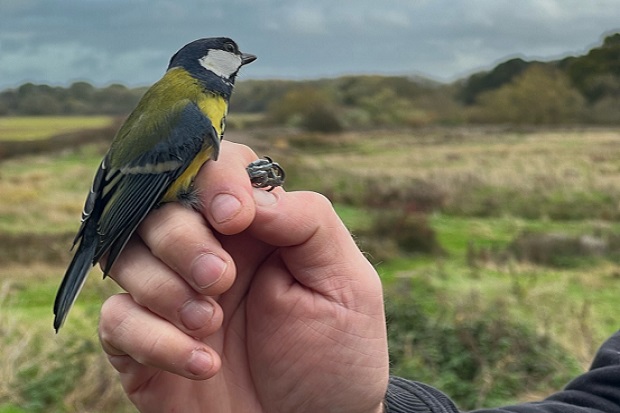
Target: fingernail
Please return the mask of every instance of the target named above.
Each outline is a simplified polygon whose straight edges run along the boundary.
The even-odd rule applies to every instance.
[[[197,330],[210,322],[213,316],[214,311],[213,307],[209,302],[200,300],[191,300],[182,307],[180,313],[180,317],[181,321],[186,328],[190,330]]]
[[[277,202],[277,198],[275,194],[262,189],[254,189],[253,196],[254,194],[255,203],[259,206],[269,206],[273,205]]]
[[[241,211],[241,203],[238,198],[230,194],[218,194],[212,201],[210,207],[210,211],[213,218],[217,223],[223,223],[231,220]]]
[[[209,253],[201,255],[192,263],[191,270],[191,275],[196,285],[202,289],[209,287],[219,281],[227,267],[227,263],[219,257],[214,254]]]
[[[213,361],[211,355],[204,349],[198,348],[193,351],[188,362],[187,366],[187,370],[192,374],[196,376],[203,376],[209,372],[213,366]]]

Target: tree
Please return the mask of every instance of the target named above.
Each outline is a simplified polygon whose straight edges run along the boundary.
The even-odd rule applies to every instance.
[[[465,104],[473,104],[482,93],[497,89],[510,82],[516,77],[525,71],[533,63],[527,62],[520,58],[514,58],[500,64],[488,72],[483,72],[474,74],[468,78],[458,94],[458,98]]]
[[[268,115],[272,122],[280,124],[287,124],[293,126],[298,126],[310,131],[323,132],[338,132],[342,130],[342,126],[336,115],[337,110],[335,105],[327,93],[314,87],[308,86],[302,86],[302,87],[291,89],[279,100],[271,104],[269,108]]]
[[[563,122],[573,122],[579,119],[584,106],[584,99],[577,90],[573,88],[568,77],[558,69],[547,65],[537,64],[531,66],[511,82],[496,90],[482,94],[478,100],[482,115],[486,121],[537,124],[555,124]]]
[[[595,101],[605,95],[598,87],[592,87],[592,79],[595,78],[613,77],[620,80],[620,33],[616,33],[606,37],[601,46],[591,49],[586,55],[573,58],[565,59],[561,64],[566,67],[567,72],[573,83],[584,95],[591,102]]]
[[[86,82],[74,82],[69,88],[69,93],[71,97],[81,101],[89,101],[92,99],[95,89],[92,85]]]

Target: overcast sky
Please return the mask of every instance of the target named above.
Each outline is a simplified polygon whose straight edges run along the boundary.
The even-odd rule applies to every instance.
[[[443,81],[450,81],[513,56],[542,59],[581,54],[590,47],[600,43],[604,34],[620,29],[620,0],[229,0],[0,0],[0,89],[16,86],[26,81],[65,85],[77,80],[85,80],[100,86],[115,82],[132,85],[150,85],[162,75],[172,54],[187,42],[201,37],[228,36],[236,40],[242,50],[258,55],[259,59],[243,69],[242,78],[310,78],[360,73],[417,74]]]

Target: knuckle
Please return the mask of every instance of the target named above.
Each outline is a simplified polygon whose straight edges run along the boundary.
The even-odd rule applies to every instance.
[[[177,254],[172,253],[182,248],[186,251],[192,251],[198,248],[203,242],[202,234],[208,231],[203,219],[197,214],[192,211],[185,210],[181,211],[176,210],[176,213],[162,215],[158,221],[144,236],[144,241],[155,256],[165,261],[175,272],[179,272],[180,268],[175,265]]]
[[[162,220],[160,223],[160,228],[156,231],[154,231],[149,241],[149,248],[159,256],[162,252],[168,251],[172,247],[181,243],[185,243],[188,235],[188,230],[186,222],[177,220],[172,217],[170,219]]]
[[[100,340],[104,345],[106,347],[111,347],[115,348],[117,343],[123,339],[127,333],[126,323],[129,312],[122,310],[126,307],[124,300],[128,298],[128,294],[124,293],[115,295],[106,300],[102,306],[99,324],[99,334]]]

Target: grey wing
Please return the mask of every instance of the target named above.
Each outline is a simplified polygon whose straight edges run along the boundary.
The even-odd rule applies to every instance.
[[[165,129],[166,136],[161,137],[155,146],[143,154],[120,167],[115,168],[109,167],[109,155],[104,159],[95,179],[93,189],[87,200],[83,216],[97,221],[98,241],[93,259],[93,264],[99,261],[105,253],[109,253],[104,269],[104,275],[108,273],[116,259],[133,233],[151,209],[156,206],[167,189],[186,169],[205,145],[213,146],[215,156],[219,148],[219,139],[209,119],[203,115],[195,104],[190,103],[181,110],[173,126]],[[133,137],[134,141],[141,137]]]
[[[99,240],[93,260],[97,263],[105,253],[110,252],[104,269],[104,276],[108,273],[112,265],[135,230],[151,209],[156,206],[159,200],[165,191],[183,169],[183,164],[178,163],[176,168],[162,173],[152,174],[136,174],[126,175],[118,171],[118,181],[114,183],[103,211],[97,229]]]

